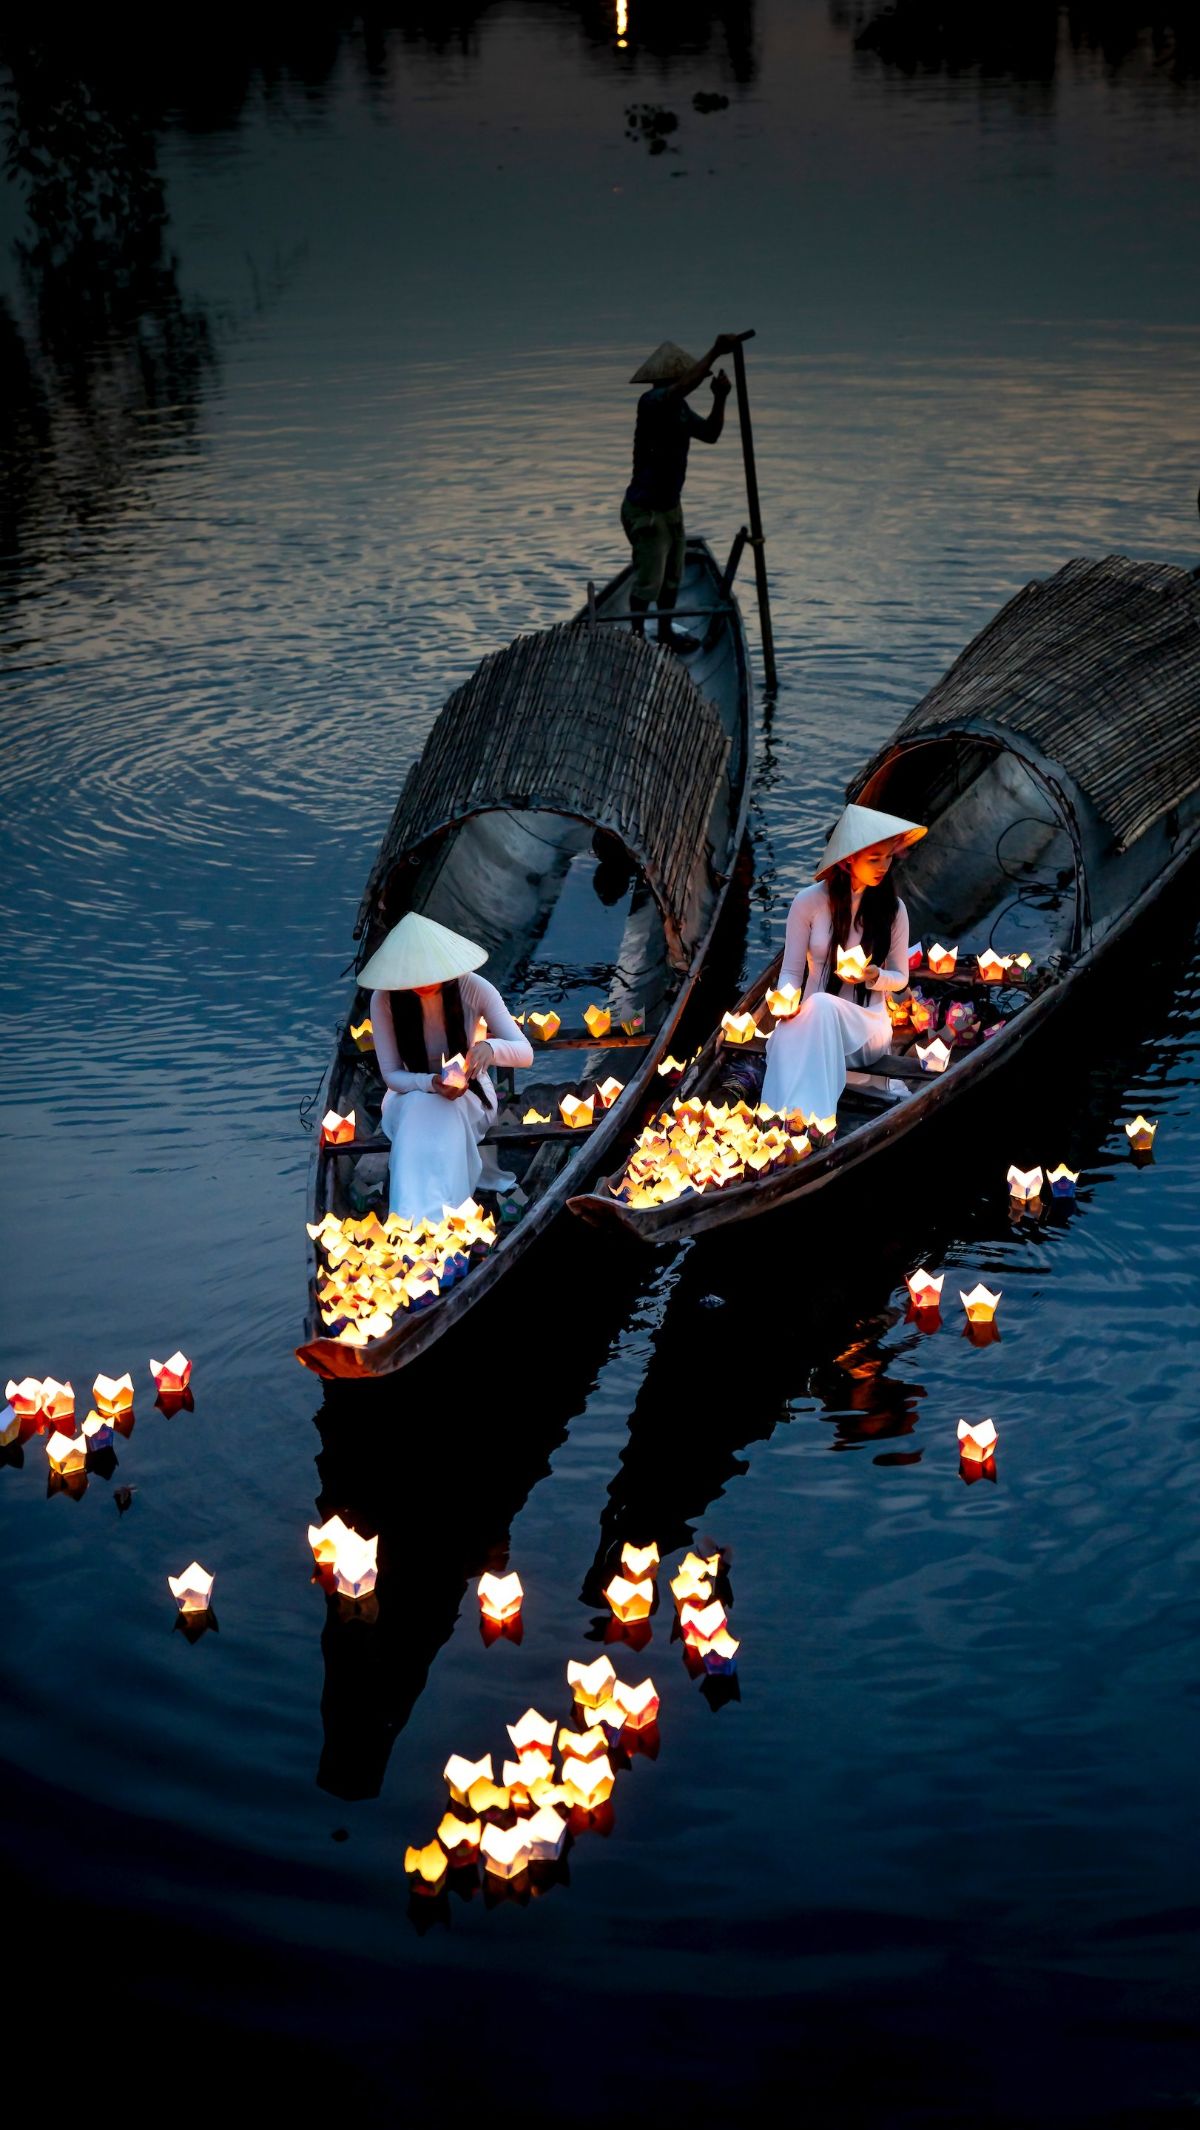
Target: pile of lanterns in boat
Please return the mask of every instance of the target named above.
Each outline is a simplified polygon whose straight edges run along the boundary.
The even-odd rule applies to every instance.
[[[643,1209],[666,1204],[690,1192],[703,1193],[794,1165],[832,1137],[837,1119],[805,1118],[801,1112],[778,1113],[765,1104],[752,1108],[742,1100],[731,1104],[676,1097],[669,1111],[658,1114],[641,1133],[615,1194],[621,1202]]]
[[[116,1378],[100,1372],[92,1384],[92,1405],[80,1427],[76,1428],[76,1395],[72,1384],[50,1376],[7,1381],[7,1405],[0,1417],[0,1444],[45,1433],[47,1461],[54,1481],[74,1480],[86,1471],[88,1459],[111,1449],[115,1433],[129,1434],[133,1424],[134,1384],[128,1371]],[[163,1362],[151,1358],[149,1365],[161,1407],[170,1414],[190,1399],[191,1360],[179,1351]]]
[[[450,1290],[496,1242],[495,1217],[469,1198],[456,1208],[445,1208],[441,1221],[407,1221],[390,1212],[382,1221],[373,1211],[358,1219],[326,1213],[320,1222],[308,1225],[308,1232],[324,1259],[324,1275],[318,1280],[317,1297],[323,1322],[343,1344],[362,1346],[387,1334],[397,1313],[426,1307]]]

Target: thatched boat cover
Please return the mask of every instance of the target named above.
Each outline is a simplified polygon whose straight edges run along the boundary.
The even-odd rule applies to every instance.
[[[453,824],[497,808],[568,813],[613,833],[640,865],[661,909],[672,959],[685,966],[695,946],[699,915],[689,884],[726,766],[730,743],[714,707],[698,692],[679,661],[626,631],[566,624],[522,638],[485,659],[469,681],[447,700],[406,780],[359,910],[354,936],[359,937],[397,860]]]
[[[1200,784],[1200,586],[1186,570],[1113,556],[1097,561],[1074,559],[1047,580],[1031,582],[1003,608],[912,711],[854,786],[859,789],[893,749],[922,736],[937,736],[955,730],[1028,740],[1069,774],[1111,831],[1119,848],[1126,848]]]

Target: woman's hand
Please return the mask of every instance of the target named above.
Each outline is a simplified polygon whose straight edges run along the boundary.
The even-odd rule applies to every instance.
[[[868,988],[874,988],[878,982],[881,972],[879,966],[870,961],[864,971],[862,981]]]
[[[430,1080],[430,1089],[443,1098],[452,1101],[457,1100],[466,1090],[465,1086],[449,1084],[438,1075],[433,1075]]]
[[[494,1052],[490,1043],[484,1039],[472,1043],[464,1061],[465,1070],[469,1079],[476,1079],[494,1063]]]

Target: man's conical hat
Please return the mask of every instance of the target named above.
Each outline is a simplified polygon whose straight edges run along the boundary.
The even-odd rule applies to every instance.
[[[410,911],[393,927],[359,974],[359,984],[366,989],[402,990],[449,982],[481,966],[488,959],[486,950],[416,911]]]
[[[632,375],[630,383],[665,384],[676,382],[695,366],[697,360],[674,342],[664,340]]]
[[[821,879],[839,863],[870,846],[891,840],[900,850],[911,846],[927,834],[925,827],[894,815],[852,803],[846,807],[832,833],[814,879]]]

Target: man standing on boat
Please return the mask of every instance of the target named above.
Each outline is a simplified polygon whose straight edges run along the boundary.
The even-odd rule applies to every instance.
[[[735,348],[737,335],[720,334],[704,357],[697,361],[671,341],[662,343],[630,380],[651,387],[639,398],[633,448],[633,474],[621,507],[621,522],[633,550],[634,578],[630,601],[635,633],[644,634],[644,616],[656,605],[658,641],[682,656],[699,648],[696,638],[674,629],[670,616],[676,604],[685,560],[685,531],[680,500],[691,438],[714,444],[721,434],[730,381],[722,371],[712,379],[713,408],[707,417],[698,416],[686,403],[720,357]]]

